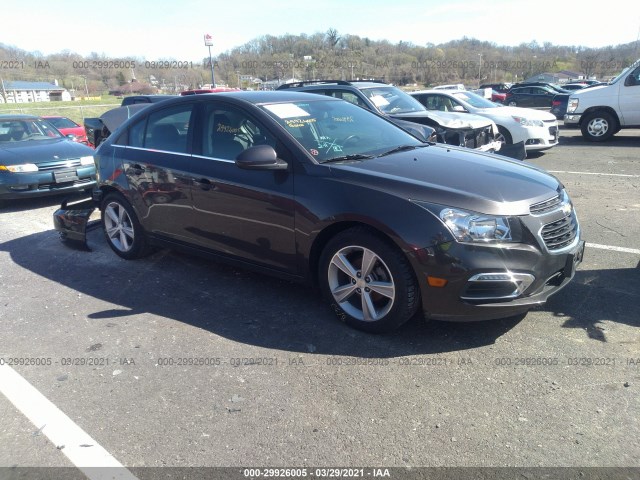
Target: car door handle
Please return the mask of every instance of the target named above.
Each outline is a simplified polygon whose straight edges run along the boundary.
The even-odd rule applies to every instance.
[[[195,182],[198,183],[200,188],[203,190],[207,191],[211,189],[213,187],[213,183],[209,180],[205,178],[200,179]]]

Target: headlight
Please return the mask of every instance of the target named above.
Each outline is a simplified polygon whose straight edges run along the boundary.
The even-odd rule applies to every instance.
[[[529,119],[525,117],[516,116],[512,116],[512,118],[523,126],[527,126],[542,127],[544,126],[544,123],[540,120]]]
[[[91,166],[95,165],[94,159],[93,156],[84,156],[80,158],[80,162],[82,166]]]
[[[568,102],[567,113],[574,113],[578,108],[579,103],[579,99],[575,98],[570,98]]]
[[[486,215],[450,208],[445,208],[440,213],[440,218],[459,242],[482,242],[487,243],[510,242],[514,240],[512,234],[512,229],[510,225],[509,218]]]
[[[5,166],[0,164],[0,171],[5,170],[3,171],[8,171],[14,173],[21,173],[38,172],[38,167],[34,164],[23,164],[19,165],[9,165]]]

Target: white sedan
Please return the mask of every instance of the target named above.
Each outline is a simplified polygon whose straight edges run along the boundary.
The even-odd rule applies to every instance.
[[[409,93],[429,110],[435,110],[449,112],[469,113],[485,117],[494,120],[507,145],[524,141],[525,149],[529,152],[546,150],[558,144],[559,131],[557,119],[549,112],[526,108],[503,106],[490,101],[472,92],[466,91],[425,90]]]

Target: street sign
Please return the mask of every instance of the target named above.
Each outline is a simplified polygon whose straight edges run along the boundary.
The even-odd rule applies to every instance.
[[[205,46],[213,46],[213,37],[209,34],[205,34],[204,37],[204,42]]]

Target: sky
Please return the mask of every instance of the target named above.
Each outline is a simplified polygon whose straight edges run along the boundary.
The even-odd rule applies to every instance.
[[[377,40],[404,41],[419,45],[444,43],[465,36],[502,45],[515,45],[532,42],[599,47],[637,41],[640,34],[640,9],[632,9],[628,0],[610,0],[606,2],[578,2],[550,0],[498,0],[487,2],[480,0],[323,0],[275,0],[271,2],[248,0],[238,2],[214,0],[189,0],[166,2],[159,0],[110,0],[94,2],[29,0],[2,0],[3,17],[0,21],[0,43],[46,54],[67,50],[84,55],[94,52],[114,58],[135,57],[150,60],[171,59],[197,62],[209,54],[203,39],[205,32],[213,36],[213,56],[263,35],[312,34],[334,28],[342,35],[350,34]]]

